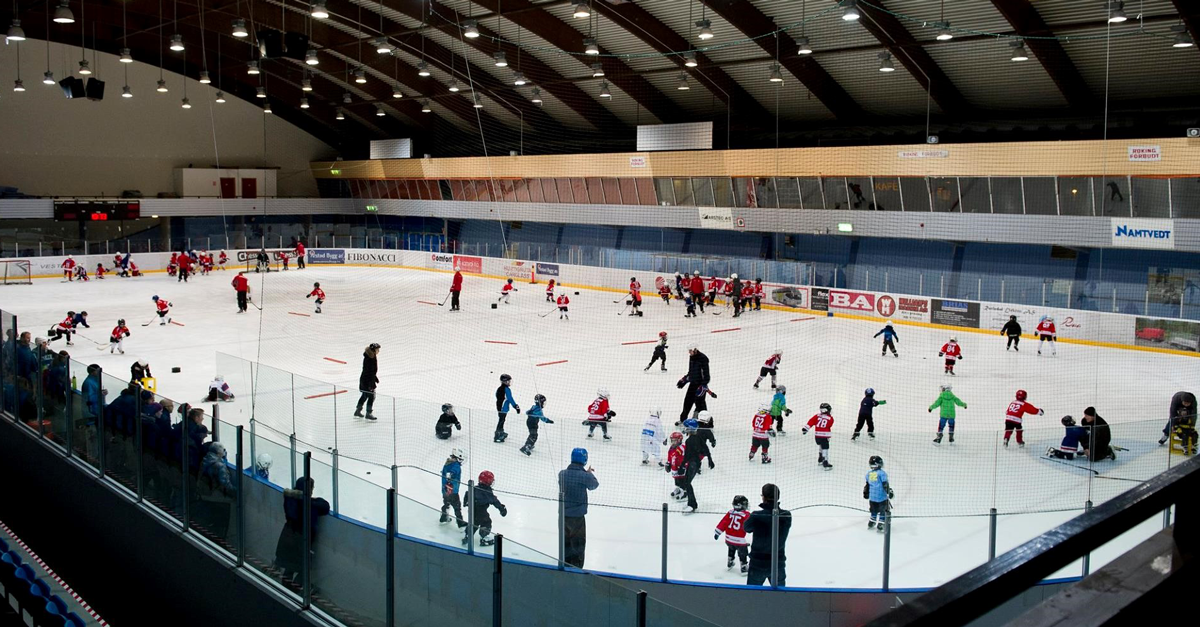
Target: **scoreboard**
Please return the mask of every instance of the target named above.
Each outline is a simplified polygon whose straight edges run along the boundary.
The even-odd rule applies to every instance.
[[[55,200],[54,205],[54,219],[60,221],[82,221],[87,222],[98,221],[134,220],[140,218],[140,201],[118,200]]]

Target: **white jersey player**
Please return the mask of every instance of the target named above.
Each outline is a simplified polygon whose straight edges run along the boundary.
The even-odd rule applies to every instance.
[[[656,407],[651,410],[649,417],[644,424],[641,437],[643,460],[642,464],[648,464],[650,457],[654,457],[659,466],[663,466],[661,455],[661,447],[665,442],[665,432],[661,420],[662,408]]]

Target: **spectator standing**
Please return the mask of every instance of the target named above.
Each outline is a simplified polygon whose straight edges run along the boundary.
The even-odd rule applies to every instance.
[[[328,515],[332,509],[326,499],[312,496],[314,481],[309,477],[299,477],[293,490],[284,490],[284,510],[286,522],[281,532],[277,543],[275,565],[281,572],[281,578],[286,583],[299,583],[304,561],[303,556],[305,542],[304,533],[304,520],[306,515],[310,518],[309,537],[310,545],[315,546],[318,533],[318,524],[320,517]],[[306,513],[304,506],[304,498],[307,493],[310,497],[310,507]]]
[[[239,271],[231,283],[236,292],[238,309],[238,313],[246,313],[248,306],[248,299],[250,287],[244,271]]]
[[[379,381],[377,375],[378,369],[377,356],[381,346],[377,343],[372,343],[364,350],[362,370],[359,378],[360,395],[354,415],[373,421],[377,418],[372,414],[372,409],[375,398],[375,390]],[[362,413],[364,402],[366,406],[366,416]]]
[[[563,501],[563,506],[565,549],[564,562],[581,570],[584,566],[586,549],[586,516],[588,509],[588,491],[597,489],[599,484],[594,474],[594,469],[589,466],[585,468],[588,458],[588,451],[583,448],[574,448],[571,453],[571,461],[568,467],[559,473],[559,483],[560,497]]]
[[[96,421],[103,410],[103,400],[107,393],[102,387],[100,366],[96,364],[90,364],[87,368],[87,376],[82,385],[82,392],[84,400],[85,416],[90,422]]]
[[[747,585],[758,586],[769,580],[774,587],[785,587],[786,543],[792,521],[789,510],[778,509],[777,528],[778,532],[777,547],[774,553],[777,563],[778,582],[772,578],[772,545],[777,543],[774,540],[773,521],[779,500],[779,490],[774,484],[768,483],[762,486],[762,502],[758,511],[752,512],[746,522],[746,532],[754,535],[750,551],[749,571],[747,577]]]

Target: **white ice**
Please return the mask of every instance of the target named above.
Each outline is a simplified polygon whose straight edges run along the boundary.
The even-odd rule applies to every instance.
[[[775,482],[796,519],[787,547],[789,587],[878,588],[881,584],[883,536],[868,530],[862,488],[869,455],[881,454],[896,493],[890,583],[895,588],[936,586],[987,559],[989,507],[999,509],[998,551],[1002,552],[1079,513],[1089,498],[1096,504],[1179,462],[1156,443],[1171,394],[1197,379],[1200,360],[1179,356],[1062,343],[1056,356],[1036,356],[1036,342],[1025,340],[1019,352],[1006,352],[1002,336],[898,325],[900,358],[879,357],[878,323],[777,311],[683,319],[683,306],[647,297],[644,318],[621,316],[617,293],[571,289],[571,320],[561,322],[540,285],[519,284],[510,304],[490,310],[502,281],[468,276],[459,314],[437,305],[449,290],[449,274],[409,269],[312,266],[305,270],[250,276],[257,310],[237,315],[230,271],[195,277],[186,285],[162,274],[68,284],[53,279],[2,288],[0,308],[18,314],[20,327],[40,336],[69,309],[88,311],[91,325],[68,351],[124,380],[134,359],[150,362],[160,394],[180,402],[200,403],[213,374],[223,374],[239,398],[220,406],[222,424],[246,425],[257,416],[258,450],[274,454],[273,481],[288,483],[286,433],[296,432],[301,451],[312,451],[319,494],[331,499],[330,449],[340,453],[339,513],[382,527],[391,464],[399,465],[400,533],[457,547],[462,536],[450,525],[437,525],[438,474],[451,446],[467,450],[463,480],[490,469],[510,515],[495,518],[495,531],[509,539],[507,555],[554,564],[557,548],[556,476],[575,446],[587,447],[601,487],[591,494],[586,567],[592,570],[659,578],[663,503],[668,500],[668,576],[673,580],[737,584],[745,578],[725,568],[725,542],[713,540],[713,528],[736,494],[745,494],[756,508],[762,483]],[[661,406],[668,428],[679,415],[683,393],[674,384],[686,371],[686,345],[694,341],[711,359],[716,469],[704,471],[694,482],[701,511],[687,516],[669,495],[673,482],[656,464],[641,465],[639,431],[650,407]],[[1095,470],[1039,459],[1062,436],[1061,415],[1079,416],[1091,404],[1114,426],[1114,443],[1127,449]],[[779,377],[794,413],[771,447],[772,465],[747,460],[751,416],[772,392],[750,388],[761,364],[776,347],[785,351]],[[512,374],[514,397],[524,410],[542,393],[553,425],[543,425],[532,458],[517,452],[526,437],[525,414],[508,414],[508,442],[493,444],[494,392],[501,373]],[[381,343],[377,423],[352,417],[362,350],[371,342]],[[1019,387],[1046,415],[1029,418],[1025,449],[998,446],[1005,407]],[[970,406],[959,410],[957,443],[932,444],[938,414],[925,411],[945,382]],[[817,446],[800,429],[822,401],[833,405],[832,471],[817,467]],[[613,440],[588,439],[581,421],[599,386],[611,392]],[[859,403],[864,387],[877,389],[876,438],[850,442]],[[434,439],[433,424],[444,402],[454,403],[464,427],[448,441]],[[644,372],[653,344],[623,344],[654,340],[661,330],[669,332],[668,373]],[[1094,555],[1093,569],[1159,527],[1156,518]],[[965,354],[955,377],[944,376],[936,349],[956,334]],[[133,329],[123,355],[110,355],[105,340],[121,316]],[[172,325],[158,326],[150,297],[156,294],[173,302]],[[320,315],[304,296],[318,280],[329,297]],[[253,403],[250,372],[238,359],[258,362]],[[1078,564],[1058,574],[1078,575]]]

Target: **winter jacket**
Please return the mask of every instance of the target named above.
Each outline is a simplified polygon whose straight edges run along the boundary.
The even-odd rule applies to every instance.
[[[750,560],[755,561],[764,561],[769,563],[771,559],[773,504],[768,503],[760,503],[760,509],[752,512],[745,522],[745,529],[747,533],[754,534],[750,550]],[[778,560],[781,564],[786,562],[786,552],[785,547],[792,520],[790,512],[784,509],[780,509],[778,519],[779,538],[778,543]]]
[[[865,417],[869,418],[873,417],[873,409],[877,406],[886,404],[886,401],[876,401],[873,395],[869,396],[864,396],[864,397],[860,404],[859,417]]]
[[[704,354],[697,350],[695,353],[689,356],[688,373],[683,381],[696,385],[706,385],[710,382],[709,362],[708,357]]]
[[[500,512],[501,516],[507,516],[507,511],[506,506],[500,502],[494,493],[490,485],[475,485],[473,494],[469,498],[469,506],[473,508],[474,514],[474,524],[478,526],[483,526],[490,527],[492,521],[488,510],[488,506],[493,506]]]
[[[597,489],[599,484],[594,474],[586,469],[581,463],[572,462],[568,467],[559,473],[559,486],[564,503],[564,517],[584,517],[588,511],[588,496],[587,491]]]
[[[711,456],[711,452],[709,448],[709,443],[715,446],[716,441],[711,429],[707,428],[700,428],[686,438],[685,445],[685,462],[689,464],[696,464],[699,468],[700,461],[707,456]]]
[[[516,409],[519,414],[519,409],[512,396],[511,387],[501,384],[495,392],[497,412],[507,412],[511,409]]]
[[[439,417],[435,426],[435,434],[449,434],[452,428],[456,428],[461,429],[461,425],[457,418],[454,414],[443,412]]]
[[[364,351],[363,358],[362,371],[360,375],[359,388],[363,391],[373,391],[377,385],[377,376],[378,368],[377,357],[372,356]]]
[[[88,415],[97,418],[102,410],[102,399],[101,378],[99,372],[87,377],[83,383],[82,389],[86,410]]]
[[[887,325],[872,337],[877,337],[882,334],[884,337],[884,341],[889,341],[894,340],[898,341],[898,335],[892,325]]]
[[[1182,402],[1186,399],[1190,404],[1190,408],[1185,411],[1190,415],[1194,415],[1197,413],[1196,396],[1190,392],[1181,391],[1174,394],[1171,400],[1169,414],[1170,419],[1174,421],[1178,418],[1180,411],[1184,409]]]
[[[448,459],[444,465],[441,472],[443,495],[457,494],[461,483],[461,462],[453,459]]]
[[[1101,417],[1096,415],[1092,424],[1085,422],[1081,422],[1081,426],[1088,432],[1082,441],[1085,447],[1090,451],[1096,451],[1091,456],[1092,460],[1102,458],[1108,454],[1111,440],[1111,431],[1107,422]]]
[[[295,533],[302,534],[304,521],[303,514],[304,493],[303,489],[305,478],[301,477],[297,480],[295,489],[284,489],[284,508],[286,523],[286,528]],[[315,542],[320,517],[328,515],[332,509],[326,498],[310,497],[310,539]]]
[[[1000,331],[1000,335],[1013,336],[1020,336],[1022,333],[1022,329],[1019,323],[1014,319],[1010,319],[1003,326]]]
[[[773,418],[778,418],[786,413],[788,408],[787,409],[785,394],[778,392],[776,392],[772,400],[769,412]]]
[[[215,486],[227,491],[232,491],[234,487],[231,480],[229,470],[224,458],[218,455],[214,447],[210,447],[209,451],[205,455],[201,463],[201,475],[209,477],[213,482]]]
[[[941,408],[940,417],[947,419],[955,419],[956,415],[956,405],[967,409],[967,404],[962,401],[951,390],[944,390],[929,408],[929,411],[939,407]]]

